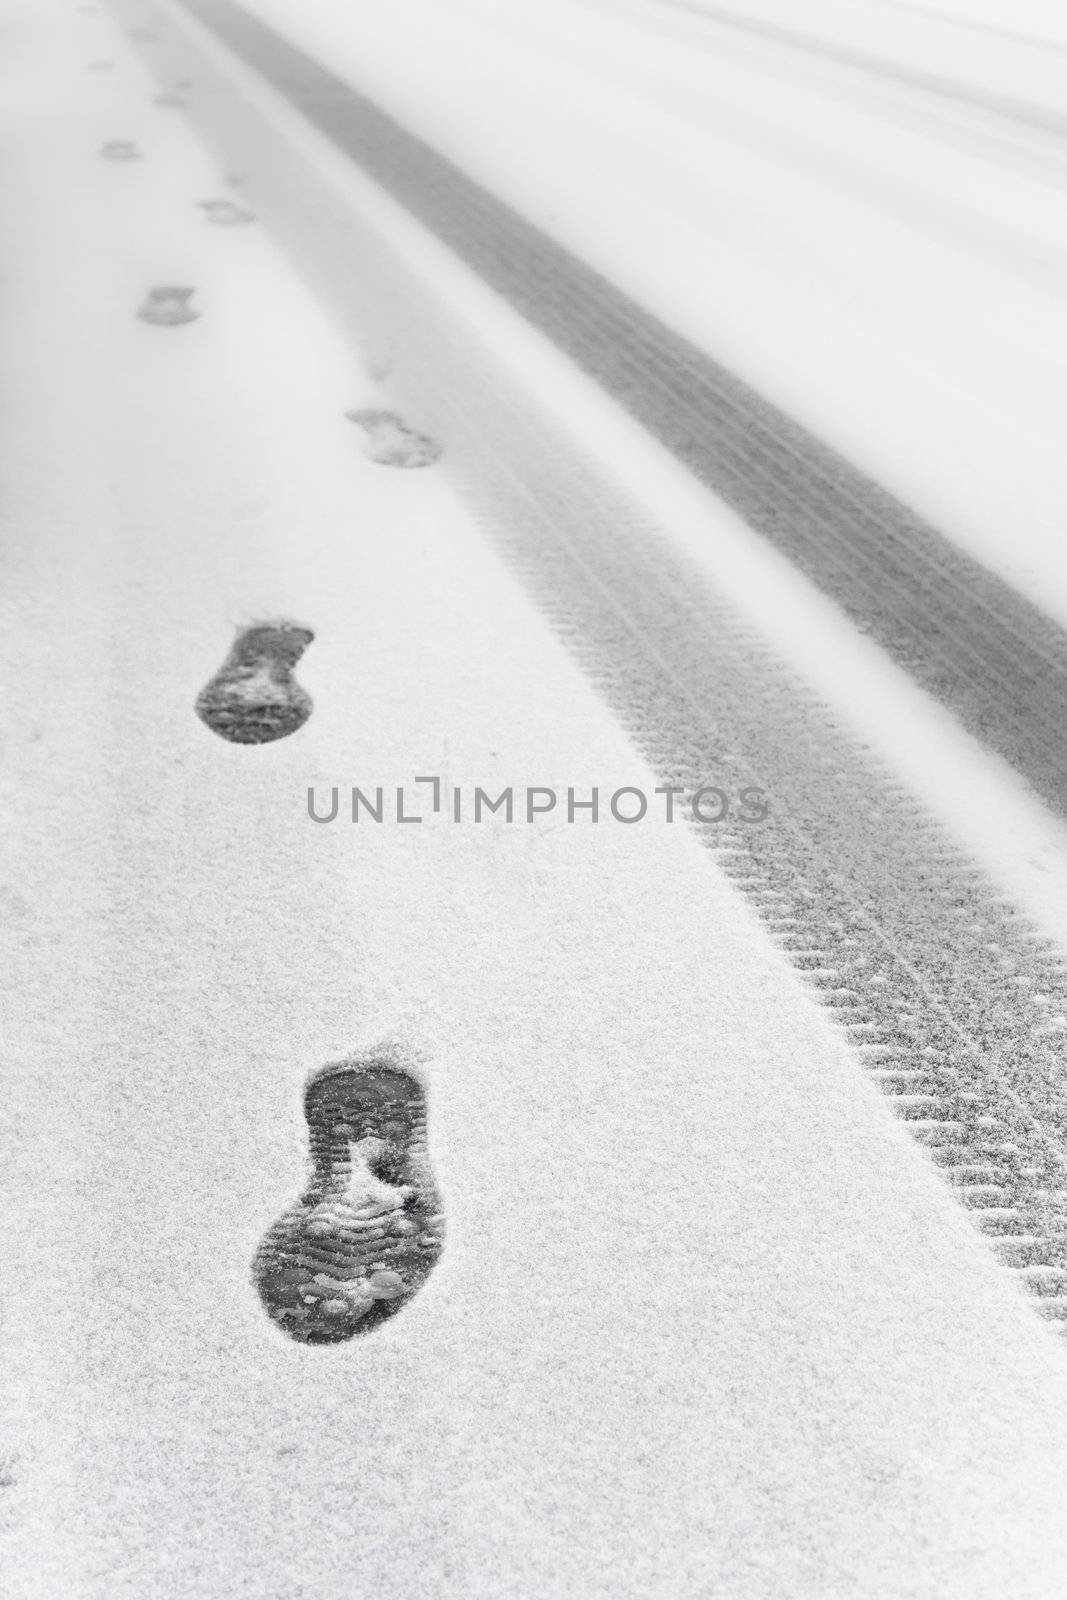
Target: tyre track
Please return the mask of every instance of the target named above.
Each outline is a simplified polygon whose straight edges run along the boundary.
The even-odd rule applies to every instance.
[[[925,688],[943,701],[967,728],[1023,774],[1046,802],[1067,816],[1067,736],[1061,708],[1067,696],[1067,638],[1051,619],[795,422],[352,90],[229,0],[182,0],[182,4],[278,89],[312,122],[607,390],[700,479],[809,576]]]
[[[665,783],[692,788],[709,777],[727,789],[758,781],[772,797],[772,818],[761,826],[706,829],[699,834],[843,1029],[867,1069],[938,1165],[1002,1258],[1035,1294],[1045,1315],[1067,1319],[1067,1090],[1059,1045],[1066,1035],[1046,1019],[1067,1014],[1067,975],[1055,950],[1035,935],[887,772],[860,752],[696,573],[579,468],[560,437],[516,442],[524,420],[494,388],[493,467],[477,460],[492,423],[440,398],[466,436],[467,492],[486,505],[488,530]]]

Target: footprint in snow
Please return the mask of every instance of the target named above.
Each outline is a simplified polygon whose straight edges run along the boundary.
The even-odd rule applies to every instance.
[[[397,468],[423,468],[436,462],[442,455],[441,446],[430,437],[411,428],[396,414],[387,410],[366,409],[347,412],[345,417],[360,428],[363,434],[363,449],[366,456],[375,463]]]
[[[293,734],[309,717],[313,706],[310,697],[292,676],[295,666],[314,637],[312,630],[284,621],[254,624],[240,631],[224,664],[199,694],[194,708],[201,720],[219,736],[237,744],[264,744]]]
[[[215,199],[198,202],[208,221],[217,226],[238,226],[252,223],[255,219],[252,213],[229,199]]]
[[[305,1193],[267,1230],[253,1262],[253,1278],[268,1316],[296,1341],[305,1344],[335,1344],[369,1331],[402,1309],[422,1287],[442,1252],[444,1219],[426,1142],[426,1094],[416,1078],[389,1059],[350,1060],[323,1067],[308,1083],[304,1098],[311,1162]]]
[[[102,159],[118,162],[133,161],[141,159],[141,154],[135,142],[130,140],[109,140],[100,147],[99,154]]]
[[[201,314],[188,303],[195,292],[194,288],[174,286],[152,288],[136,314],[141,320],[152,325],[175,326],[189,323],[197,319]]]

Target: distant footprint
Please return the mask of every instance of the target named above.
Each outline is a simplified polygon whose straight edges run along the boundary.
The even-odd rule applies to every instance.
[[[337,1343],[372,1329],[404,1307],[423,1285],[442,1252],[444,1219],[426,1145],[426,1096],[415,1076],[385,1060],[354,1060],[326,1066],[309,1080],[304,1099],[312,1165],[305,1194],[267,1231],[252,1266],[255,1284],[269,1316],[295,1340],[309,1344]]]
[[[240,631],[225,663],[199,694],[195,708],[200,719],[219,736],[237,744],[263,744],[294,733],[311,716],[312,700],[293,677],[293,670],[314,636],[310,629],[281,621],[256,624]]]
[[[238,226],[255,222],[255,217],[252,213],[229,199],[214,199],[198,203],[210,223],[221,226]]]
[[[104,143],[100,148],[99,153],[100,157],[106,160],[119,162],[141,160],[141,154],[135,142],[128,140],[111,140]]]
[[[442,450],[435,440],[408,427],[398,415],[390,411],[369,409],[346,412],[347,419],[359,426],[364,434],[364,453],[375,463],[393,467],[422,468],[434,463],[441,457]]]
[[[176,286],[164,286],[151,289],[137,314],[140,319],[152,325],[175,326],[190,323],[198,318],[199,313],[188,304],[196,289]]]

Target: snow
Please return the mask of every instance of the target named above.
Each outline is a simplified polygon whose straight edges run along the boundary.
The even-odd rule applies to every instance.
[[[443,473],[389,473],[363,458],[344,411],[389,402],[260,228],[212,229],[199,204],[226,191],[221,175],[108,22],[52,0],[9,0],[4,17],[6,264],[4,460],[9,517],[2,619],[9,907],[0,927],[7,986],[3,1158],[9,1175],[0,1449],[16,1482],[0,1490],[12,1600],[244,1596],[330,1600],[369,1590],[425,1596],[863,1596],[1045,1600],[1066,1568],[1067,1366],[1061,1346],[1035,1318],[705,850],[683,829],[578,828],[314,827],[303,812],[307,784],[390,782],[437,770],[455,782],[654,783],[558,641],[492,553]],[[248,1278],[252,1250],[302,1177],[299,1087],[307,1070],[384,1038],[399,1039],[427,1063],[432,1145],[450,1217],[447,1256],[421,1297],[373,1340],[330,1352],[292,1347],[265,1322]],[[317,707],[301,734],[253,753],[216,740],[191,709],[241,623],[273,614],[311,622],[317,634],[297,672]],[[590,449],[613,448],[625,423],[511,329],[535,383],[555,381],[590,421]],[[149,329],[133,315],[149,286],[194,284],[201,320],[182,329]],[[755,608],[765,556],[723,515],[748,607]],[[95,154],[109,137],[137,138],[145,160],[116,167]],[[686,492],[657,457],[659,494],[684,508]],[[85,74],[85,60],[110,53],[114,75]]]

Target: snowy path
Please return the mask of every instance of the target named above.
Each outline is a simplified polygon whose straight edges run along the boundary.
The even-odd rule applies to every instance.
[[[938,871],[963,882],[956,841],[858,751],[845,712],[811,703],[791,662],[764,656],[756,583],[742,622],[680,520],[666,529],[595,458],[626,420],[600,418],[577,377],[557,376],[569,426],[554,424],[535,392],[556,370],[533,342],[527,394],[497,347],[507,320],[401,227],[372,193],[364,221],[298,143],[288,163],[246,101],[211,101],[212,60],[200,66],[212,138],[241,140],[252,165],[239,189],[159,91],[111,20],[47,0],[6,6],[7,188],[5,351],[5,811],[14,830],[3,923],[7,1088],[1,1128],[14,1197],[3,1239],[3,1521],[11,1597],[338,1597],[378,1589],[432,1596],[1043,1597],[1065,1571],[1065,1357],[848,1046],[696,830],[676,825],[452,824],[445,813],[415,826],[309,822],[306,788],[401,783],[434,772],[452,786],[655,787],[664,761],[685,758],[685,781],[765,782],[777,808],[764,864],[807,869],[839,842],[854,852],[853,898],[910,871],[884,916],[900,941],[945,938],[933,889],[928,920],[906,904]],[[445,1260],[407,1311],[364,1342],[314,1352],[289,1343],[263,1318],[248,1276],[258,1239],[300,1186],[304,1145],[298,1092],[308,1070],[388,1038],[422,1056],[431,1092],[431,1140],[450,1220]],[[223,743],[191,711],[238,626],[280,614],[315,628],[298,673],[316,709],[294,737],[252,750]],[[1026,888],[1024,853],[1063,869],[1061,828],[975,747],[960,762],[1027,850],[981,861]],[[439,467],[396,473],[365,459],[346,411],[385,405],[444,443]],[[999,1020],[1011,931],[965,995],[943,979],[953,1014]],[[291,245],[309,215],[321,229],[291,265],[264,226],[213,227],[200,204],[229,195],[263,214]],[[134,315],[152,285],[194,285],[197,322],[152,328]],[[867,811],[843,828],[830,777],[839,769],[889,810],[880,859]],[[709,499],[702,515],[743,578],[757,571],[734,517]],[[360,269],[345,295],[330,227],[347,228]],[[142,160],[101,161],[104,142],[135,139]],[[468,292],[486,334],[481,348],[455,308]],[[679,678],[720,727],[679,708]],[[937,739],[934,708],[918,708],[915,740]],[[996,920],[991,877],[967,892]],[[590,574],[622,608],[586,603]],[[408,299],[421,249],[426,301]]]

